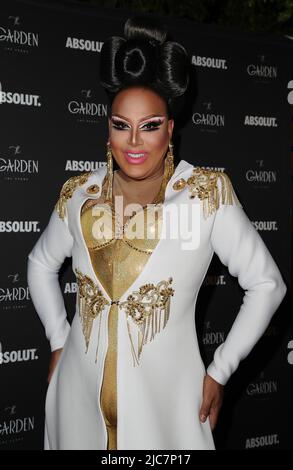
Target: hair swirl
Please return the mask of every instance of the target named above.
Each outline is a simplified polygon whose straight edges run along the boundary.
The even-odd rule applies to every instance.
[[[124,88],[135,85],[147,86],[157,92],[167,102],[168,114],[172,115],[177,98],[182,97],[186,91],[189,83],[189,59],[185,48],[176,41],[167,40],[167,32],[165,27],[158,19],[144,16],[137,16],[126,20],[124,27],[124,37],[112,36],[105,41],[102,47],[100,57],[100,82],[112,100],[118,92]]]

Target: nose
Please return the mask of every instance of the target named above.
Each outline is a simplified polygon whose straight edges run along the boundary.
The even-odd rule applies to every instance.
[[[134,146],[139,145],[143,143],[139,133],[139,129],[132,128],[132,129],[129,135],[127,142],[129,145]]]

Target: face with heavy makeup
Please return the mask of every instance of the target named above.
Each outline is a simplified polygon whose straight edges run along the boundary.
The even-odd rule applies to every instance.
[[[155,91],[139,86],[141,87],[132,87],[121,90],[115,97],[111,109],[111,115],[108,121],[109,125],[109,140],[113,156],[121,171],[131,178],[140,180],[156,174],[163,174],[164,166],[164,159],[168,150],[169,142],[172,136],[174,124],[174,119],[168,119],[166,103]]]

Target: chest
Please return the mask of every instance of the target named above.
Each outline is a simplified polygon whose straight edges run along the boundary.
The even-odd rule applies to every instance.
[[[80,247],[86,251],[96,276],[111,299],[120,298],[135,282],[146,269],[154,276],[161,272],[161,276],[178,274],[186,284],[192,283],[201,278],[210,254],[209,240],[212,223],[212,219],[207,221],[202,218],[202,208],[199,200],[186,201],[185,195],[177,193],[166,202],[158,204],[151,204],[139,209],[130,216],[124,225],[119,213],[115,208],[103,203],[98,202],[79,212],[79,221],[76,239],[80,241]],[[82,201],[81,207],[85,207],[86,201]]]

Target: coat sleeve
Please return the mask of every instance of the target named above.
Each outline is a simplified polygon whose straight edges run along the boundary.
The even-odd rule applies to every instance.
[[[70,325],[67,319],[67,315],[58,275],[60,268],[66,257],[71,257],[73,242],[73,238],[69,230],[68,225],[67,214],[61,218],[58,213],[57,204],[51,214],[48,224],[37,241],[32,250],[28,255],[27,272],[27,277],[28,285],[32,301],[42,323],[45,329],[46,335],[50,343],[51,351],[62,348],[64,344],[70,329]]]
[[[220,192],[224,190],[225,194],[230,191],[232,198],[229,204],[221,203],[216,212],[211,237],[211,243],[214,250],[223,264],[227,266],[230,274],[238,278],[239,285],[245,290],[242,303],[235,320],[225,340],[215,351],[213,360],[207,369],[207,373],[219,383],[225,385],[233,372],[237,369],[239,362],[247,356],[265,331],[272,317],[285,295],[287,289],[279,270],[267,247],[249,219],[235,193],[230,179],[226,173],[217,184]]]

